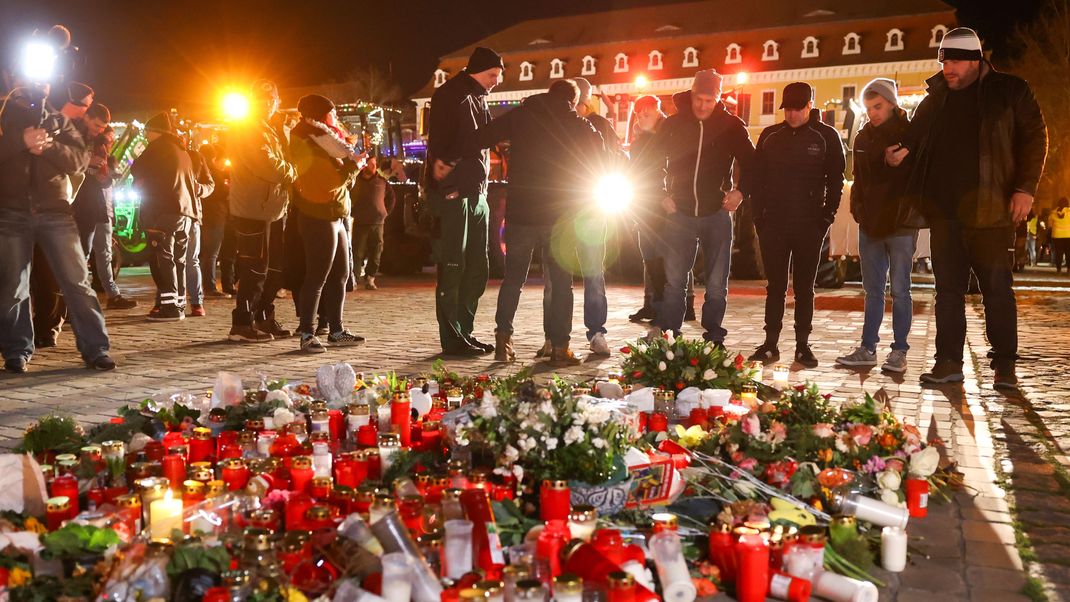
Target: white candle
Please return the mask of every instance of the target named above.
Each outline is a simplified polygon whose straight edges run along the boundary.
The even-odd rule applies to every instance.
[[[697,591],[691,580],[690,574],[683,553],[682,545],[678,534],[673,531],[666,530],[652,536],[648,544],[654,558],[660,582],[662,586],[664,600],[674,602],[692,602],[697,597]]]
[[[472,537],[473,523],[468,520],[449,520],[444,523],[445,537],[443,558],[446,570],[446,576],[452,579],[458,579],[472,570]]]
[[[169,488],[162,499],[154,500],[150,503],[150,536],[155,539],[170,539],[172,530],[182,530],[182,524],[183,504],[181,499],[175,499],[171,490]]]
[[[266,457],[270,456],[270,449],[277,436],[277,434],[273,432],[262,431],[257,438],[257,453],[262,457]]]
[[[879,500],[863,496],[857,493],[851,493],[843,501],[843,513],[882,527],[889,526],[905,529],[909,518],[909,509],[896,507]]]
[[[319,477],[332,475],[333,458],[329,450],[329,445],[325,442],[317,442],[313,444],[313,456],[312,456],[314,475]]]
[[[824,598],[834,602],[877,602],[879,596],[876,586],[869,582],[857,580],[827,571],[821,571],[814,575],[812,594],[816,597]]]
[[[382,571],[382,597],[391,602],[410,602],[413,576],[408,560],[403,552],[386,553],[381,557]]]
[[[790,371],[788,367],[781,365],[775,365],[773,371],[773,376],[774,386],[780,388],[787,388],[790,376]]]
[[[884,568],[891,572],[901,572],[905,569],[907,557],[907,537],[906,533],[903,529],[895,527],[884,527],[882,531],[881,544],[881,563]]]

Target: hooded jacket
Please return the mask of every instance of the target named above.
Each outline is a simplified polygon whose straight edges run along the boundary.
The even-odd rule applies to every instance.
[[[44,213],[56,212],[70,213],[74,194],[70,176],[84,172],[90,157],[86,144],[72,122],[60,113],[49,110],[42,125],[54,139],[40,156],[30,154],[23,141],[23,130],[41,124],[41,113],[20,105],[26,91],[20,88],[10,94],[0,115],[0,209],[10,209],[23,212]]]
[[[1050,218],[1052,238],[1065,239],[1070,237],[1070,208],[1063,207],[1053,210]]]
[[[487,91],[466,72],[462,72],[439,87],[432,96],[428,132],[428,159],[425,166],[430,166],[437,159],[455,167],[443,180],[434,186],[440,191],[447,194],[455,191],[462,197],[472,197],[486,193],[489,168],[489,151],[476,145],[477,131],[492,120],[486,101]]]
[[[679,212],[691,216],[707,216],[721,211],[725,193],[732,189],[732,175],[734,162],[739,162],[743,173],[749,170],[755,152],[743,121],[728,112],[724,104],[719,102],[710,117],[700,121],[691,110],[691,91],[683,91],[672,96],[677,112],[664,120],[656,133],[651,151],[659,158],[667,158],[665,190],[673,199]]]
[[[230,214],[237,217],[266,222],[273,222],[283,217],[286,211],[290,188],[297,176],[295,169],[286,159],[283,144],[275,130],[266,121],[262,120],[229,132],[228,144],[232,161],[229,203]]]
[[[183,146],[178,137],[172,134],[165,133],[150,143],[130,167],[134,185],[142,197],[140,209],[142,222],[151,226],[161,216],[181,215],[195,219],[199,218],[198,211],[199,199],[212,193],[212,186],[199,180],[193,157]]]
[[[1028,83],[1018,77],[997,71],[988,62],[982,62],[978,92],[980,115],[980,179],[975,206],[958,206],[957,217],[965,226],[975,228],[1012,226],[1009,206],[1011,195],[1018,190],[1034,196],[1043,171],[1047,150],[1047,132],[1042,112]],[[907,194],[923,214],[933,215],[938,204],[924,197],[927,179],[941,176],[929,171],[934,126],[948,97],[949,87],[941,71],[926,80],[928,94],[918,107],[903,142],[915,159],[907,185]]]
[[[924,220],[913,208],[905,194],[905,186],[910,164],[891,167],[886,164],[884,158],[885,149],[901,140],[909,125],[906,112],[896,107],[891,118],[879,126],[867,123],[858,134],[854,146],[854,180],[850,196],[850,208],[853,217],[867,235],[878,239],[893,235],[900,230],[924,227]]]
[[[527,225],[552,225],[564,213],[583,204],[583,199],[588,198],[606,151],[601,137],[588,120],[580,117],[567,101],[546,92],[526,98],[522,105],[497,118],[479,132],[479,146],[488,147],[503,140],[510,140],[509,179],[509,194],[506,206],[506,222]]]
[[[749,175],[745,173],[745,187],[752,197],[755,224],[760,227],[767,223],[790,225],[802,223],[822,223],[827,227],[833,222],[840,203],[844,182],[845,152],[838,130],[820,121],[820,112],[815,109],[810,112],[808,121],[796,129],[785,121],[763,129],[756,146],[754,166]]]
[[[334,158],[314,140],[314,136],[325,135],[325,131],[303,119],[291,130],[290,155],[298,174],[294,184],[294,200],[299,211],[306,216],[329,221],[350,216],[351,206],[349,191],[357,174],[357,166],[353,161]]]

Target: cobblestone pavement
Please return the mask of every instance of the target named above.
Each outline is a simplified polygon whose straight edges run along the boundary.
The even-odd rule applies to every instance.
[[[967,484],[946,503],[933,503],[928,518],[912,521],[909,531],[921,553],[912,555],[913,565],[900,575],[880,574],[889,584],[880,599],[907,602],[915,600],[1021,600],[1029,575],[1046,584],[1052,599],[1069,599],[1070,583],[1070,501],[1066,467],[1070,465],[1070,400],[1070,347],[1066,343],[1070,298],[1047,292],[1021,293],[1023,395],[1009,398],[993,392],[988,364],[968,361],[963,386],[923,390],[916,379],[929,363],[935,334],[931,289],[916,290],[908,373],[901,377],[873,371],[834,368],[833,358],[858,344],[862,322],[862,297],[856,287],[819,293],[812,344],[822,366],[793,372],[793,380],[813,379],[839,400],[884,388],[896,413],[945,441]],[[150,323],[145,318],[147,307],[107,313],[118,371],[98,374],[80,367],[70,333],[66,329],[57,348],[39,351],[25,375],[0,374],[0,446],[11,447],[31,421],[52,411],[71,413],[88,426],[108,419],[120,405],[137,402],[157,392],[209,389],[218,370],[236,372],[254,383],[262,375],[307,381],[324,362],[348,361],[359,371],[372,372],[393,369],[403,374],[426,371],[438,352],[431,275],[402,280],[381,278],[381,291],[350,293],[345,309],[348,328],[369,338],[365,346],[312,355],[300,354],[296,339],[246,346],[225,342],[232,301],[209,301],[206,318],[189,318],[179,323]],[[763,339],[761,319],[764,294],[760,283],[742,282],[730,286],[727,347],[748,352]],[[642,296],[638,286],[610,286],[608,338],[613,349],[642,334],[643,328],[626,320]],[[516,324],[517,357],[530,363],[541,342],[541,287],[534,283],[522,298]],[[987,350],[979,302],[970,308],[968,342],[972,356],[982,361]],[[479,310],[477,337],[493,341],[493,312],[498,285],[492,283]],[[509,373],[517,367],[494,363],[490,358],[448,361],[449,368],[464,372]],[[619,353],[607,359],[590,360],[563,373],[590,378],[620,365]],[[145,304],[152,286],[143,270],[127,270],[120,283]],[[574,348],[583,353],[581,286],[577,287]],[[292,315],[289,299],[279,301],[279,315]],[[789,358],[794,342],[782,338],[781,351]],[[880,332],[886,343],[891,339],[890,318]],[[685,335],[700,336],[696,323],[685,326]],[[536,373],[549,374],[549,368],[535,363]]]

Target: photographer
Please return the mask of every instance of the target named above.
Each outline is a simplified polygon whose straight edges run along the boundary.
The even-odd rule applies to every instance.
[[[69,119],[60,113],[41,107],[48,92],[47,84],[30,87],[18,87],[5,99],[0,114],[0,257],[5,258],[0,264],[0,345],[3,349],[6,370],[23,373],[34,351],[32,319],[26,310],[34,244],[39,245],[62,290],[76,334],[77,346],[88,367],[100,370],[113,370],[116,364],[109,356],[109,340],[99,302],[90,287],[87,266],[71,210],[72,194],[71,177],[83,173],[90,159],[84,140]]]

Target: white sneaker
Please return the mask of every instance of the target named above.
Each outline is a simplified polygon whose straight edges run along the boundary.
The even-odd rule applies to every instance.
[[[862,346],[858,346],[854,351],[847,355],[836,358],[836,363],[845,366],[856,367],[873,366],[877,365],[876,353],[872,352]]]
[[[590,347],[592,354],[600,356],[607,356],[611,355],[610,349],[603,333],[598,333],[590,340]]]
[[[906,354],[906,350],[892,350],[888,355],[885,362],[881,367],[881,370],[898,373],[904,373],[907,369]]]

